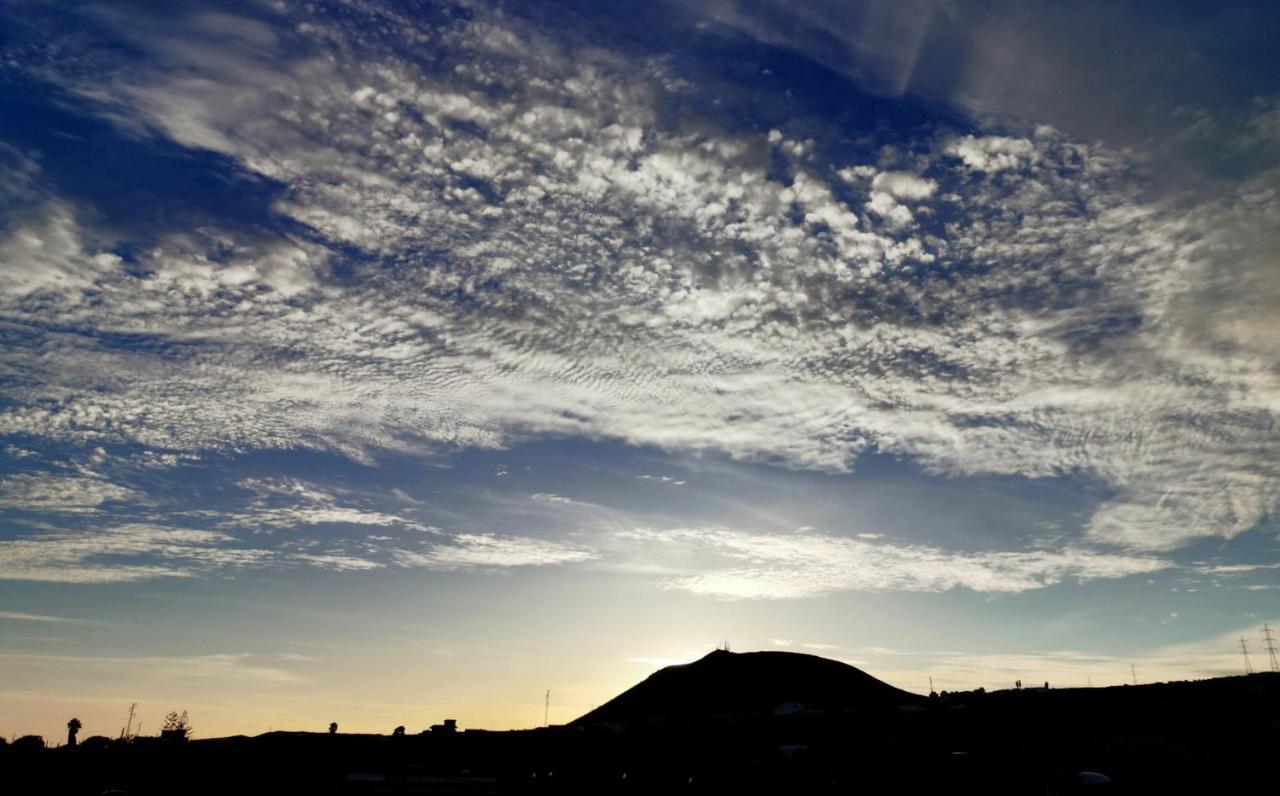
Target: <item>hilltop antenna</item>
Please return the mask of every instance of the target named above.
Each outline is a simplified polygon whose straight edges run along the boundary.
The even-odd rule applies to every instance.
[[[1266,642],[1266,648],[1270,658],[1270,670],[1273,672],[1280,672],[1280,663],[1277,659],[1277,654],[1271,629],[1267,623],[1264,623],[1262,634]]]
[[[132,736],[130,735],[136,707],[138,706],[136,702],[130,705],[126,726],[121,732],[120,736],[121,740],[129,740]]]
[[[544,710],[544,726],[549,726],[549,707],[551,694],[551,690],[547,690],[545,695]]]
[[[933,683],[932,676],[929,676],[929,682],[930,692],[931,694],[935,691]]]
[[[1248,675],[1255,673],[1251,665],[1246,642],[1244,637],[1240,635],[1239,642],[1240,646],[1245,663],[1245,674]]]
[[[1133,685],[1137,686],[1136,671],[1135,666],[1131,662],[1131,672]]]

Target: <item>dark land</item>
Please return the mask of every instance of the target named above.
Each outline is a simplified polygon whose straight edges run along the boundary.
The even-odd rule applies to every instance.
[[[690,665],[668,667],[568,725],[525,731],[452,731],[442,725],[421,734],[369,735],[290,732],[200,740],[136,738],[132,743],[90,739],[75,747],[22,749],[17,743],[0,748],[1,787],[8,793],[126,794],[329,793],[655,793],[757,792],[1054,794],[1093,791],[1136,794],[1211,793],[1275,786],[1274,754],[1280,747],[1280,673],[1195,681],[1084,689],[1027,688],[918,696],[890,686],[851,666],[813,656],[779,652],[735,653],[717,651]]]

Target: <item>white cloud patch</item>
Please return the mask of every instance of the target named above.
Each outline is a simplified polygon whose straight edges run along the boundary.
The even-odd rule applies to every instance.
[[[134,490],[96,477],[79,475],[35,474],[16,474],[0,479],[0,507],[34,512],[87,513],[95,512],[105,503],[116,501],[132,501],[142,496]]]
[[[898,200],[913,201],[918,201],[930,198],[937,189],[937,182],[909,172],[895,171],[888,171],[877,174],[874,178],[872,184],[873,190],[885,193]]]
[[[395,556],[396,562],[403,566],[445,570],[502,568],[556,565],[589,561],[597,557],[594,552],[554,541],[526,537],[504,536],[489,534],[459,534],[448,544],[443,544],[427,552],[400,551]]]
[[[959,158],[967,167],[976,171],[993,172],[1023,168],[1036,160],[1037,152],[1035,144],[1030,140],[997,135],[987,136],[967,135],[956,139],[947,144],[944,150],[945,154]]]
[[[252,566],[268,562],[272,554],[265,550],[226,546],[233,538],[219,532],[143,524],[127,524],[106,529],[77,531],[53,531],[17,539],[0,541],[0,579],[79,583],[127,582],[165,577],[187,577],[216,568]]]
[[[1172,562],[1149,557],[1098,553],[1080,549],[1009,551],[973,553],[950,552],[923,545],[898,545],[810,532],[787,534],[762,534],[718,528],[683,528],[667,530],[636,530],[623,535],[630,540],[676,547],[687,560],[720,561],[703,565],[700,573],[667,579],[665,587],[721,599],[794,599],[819,597],[840,591],[910,591],[939,592],[957,588],[994,593],[1012,593],[1041,588],[1068,580],[1081,582],[1153,572],[1172,567]]]

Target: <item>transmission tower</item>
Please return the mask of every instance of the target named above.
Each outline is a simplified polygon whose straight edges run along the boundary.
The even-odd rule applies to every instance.
[[[1277,659],[1277,654],[1273,636],[1268,624],[1264,623],[1262,634],[1266,643],[1266,647],[1270,660],[1270,670],[1273,672],[1280,672],[1280,663]]]
[[[545,695],[544,710],[544,726],[549,726],[549,707],[551,694],[551,690],[547,690]]]
[[[1131,672],[1133,685],[1137,686],[1136,671],[1136,667],[1131,662]]]
[[[1247,647],[1247,644],[1243,636],[1240,636],[1239,641],[1240,646],[1245,663],[1245,674],[1248,675],[1254,673],[1250,660]]]

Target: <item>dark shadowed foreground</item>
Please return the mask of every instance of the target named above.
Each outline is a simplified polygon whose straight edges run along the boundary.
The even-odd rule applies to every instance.
[[[283,732],[196,741],[137,739],[131,743],[101,741],[56,749],[6,747],[0,750],[5,789],[15,793],[450,793],[774,792],[907,793],[1212,793],[1274,784],[1268,763],[1280,739],[1280,675],[1264,674],[1202,681],[1089,689],[1029,689],[920,696],[898,690],[852,667],[806,654],[715,652],[690,665],[668,667],[569,725],[528,731],[452,731],[444,725],[418,735],[363,735]]]

